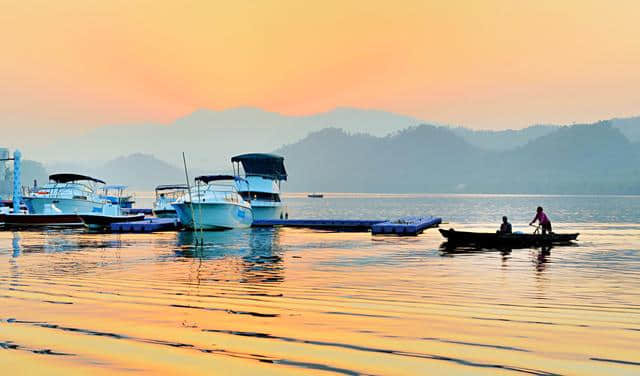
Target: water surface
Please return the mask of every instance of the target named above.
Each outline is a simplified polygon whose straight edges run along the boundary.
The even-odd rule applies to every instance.
[[[505,251],[447,253],[441,250],[442,238],[434,229],[412,238],[374,237],[367,233],[335,233],[296,229],[258,229],[204,233],[205,247],[196,247],[194,233],[122,234],[90,234],[80,230],[2,231],[0,237],[0,362],[5,374],[187,374],[447,374],[633,375],[640,373],[640,197],[545,196],[339,195],[319,200],[299,196],[287,197],[291,218],[390,218],[410,214],[442,215],[447,227],[494,231],[503,213],[512,217],[515,230],[530,231],[526,226],[537,205],[544,205],[557,231],[582,233],[576,246]]]

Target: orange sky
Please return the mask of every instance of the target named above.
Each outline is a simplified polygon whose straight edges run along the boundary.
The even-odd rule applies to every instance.
[[[466,125],[477,128],[517,128],[539,122],[569,123],[640,114],[640,2],[634,0],[598,1],[581,0],[549,1],[486,0],[398,1],[175,1],[163,3],[158,1],[0,1],[0,122],[2,129],[12,125],[73,129],[116,123],[169,122],[198,108],[221,109],[240,106],[253,106],[288,114],[307,114],[344,106],[384,109],[442,123]]]

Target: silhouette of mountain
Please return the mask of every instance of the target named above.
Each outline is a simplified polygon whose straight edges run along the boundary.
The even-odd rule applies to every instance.
[[[169,124],[134,124],[105,126],[70,137],[66,136],[43,147],[24,146],[23,151],[31,159],[46,161],[48,165],[66,164],[70,161],[80,162],[87,168],[98,166],[115,157],[135,153],[149,154],[176,166],[182,165],[181,152],[186,152],[192,167],[207,171],[228,168],[231,156],[247,152],[271,150],[300,140],[312,132],[331,127],[341,129],[349,133],[367,133],[380,138],[426,122],[419,119],[383,111],[342,107],[324,113],[302,116],[289,116],[254,108],[245,107],[218,111],[205,109],[198,110]],[[469,143],[481,149],[501,151],[520,147],[559,128],[553,125],[538,125],[519,130],[488,131],[446,126]],[[633,141],[640,141],[640,117],[625,119],[615,119],[611,122]]]
[[[230,157],[234,155],[259,150],[273,150],[285,144],[300,140],[310,132],[329,127],[341,128],[351,132],[366,132],[381,136],[410,126],[420,124],[420,120],[383,111],[340,108],[324,113],[306,116],[288,116],[255,108],[237,108],[222,111],[198,110],[169,124],[150,124],[107,126],[92,130],[77,136],[56,141],[43,148],[25,149],[25,153],[35,158],[53,163],[77,160],[79,155],[89,165],[98,165],[117,156],[135,153],[151,154],[172,164],[181,165],[181,151],[186,152],[194,167],[206,170],[227,168],[230,164]]]
[[[590,125],[580,125],[558,128],[515,149],[503,151],[484,150],[466,141],[450,129],[425,125],[411,128],[386,137],[376,137],[359,134],[349,134],[341,130],[331,129],[313,133],[299,142],[282,147],[276,152],[285,156],[290,177],[286,189],[295,191],[395,192],[546,193],[640,193],[640,147],[626,138],[619,130],[606,121]]]

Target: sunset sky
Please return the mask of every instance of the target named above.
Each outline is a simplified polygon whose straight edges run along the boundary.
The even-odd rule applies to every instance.
[[[640,4],[637,0],[597,1],[584,0],[528,1],[499,0],[467,1],[200,1],[1,1],[0,120],[3,129],[14,126],[73,131],[108,124],[148,122],[168,123],[199,108],[223,109],[248,105],[286,114],[310,114],[344,106],[387,110],[436,122],[491,129],[520,128],[533,123],[571,123],[640,114]]]

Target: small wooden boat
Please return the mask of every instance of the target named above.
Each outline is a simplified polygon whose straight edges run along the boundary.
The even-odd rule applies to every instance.
[[[112,223],[140,221],[144,220],[145,216],[144,214],[132,215],[107,215],[96,213],[88,213],[86,214],[78,214],[85,226],[91,229],[109,229]]]
[[[312,198],[322,198],[325,196],[321,193],[311,193],[307,195],[307,197]]]
[[[439,229],[440,233],[447,239],[447,246],[471,246],[481,248],[524,248],[540,246],[547,246],[561,244],[568,244],[577,239],[579,233],[561,234],[556,233],[544,234],[535,234],[513,233],[508,234],[494,233],[486,233],[457,231],[453,229],[446,230]]]

